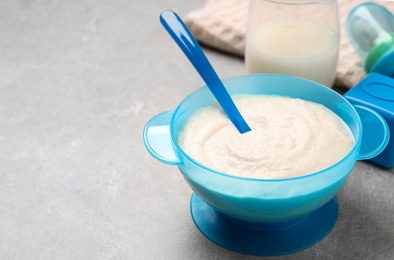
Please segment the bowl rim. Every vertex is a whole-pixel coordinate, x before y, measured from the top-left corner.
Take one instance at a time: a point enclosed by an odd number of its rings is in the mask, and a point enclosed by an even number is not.
[[[178,143],[177,139],[174,134],[173,128],[175,116],[183,104],[194,95],[202,91],[206,91],[208,87],[205,85],[192,92],[181,101],[175,109],[170,122],[170,133],[172,142],[176,149],[175,153],[179,152],[191,162],[201,168],[216,174],[229,178],[237,179],[245,181],[262,182],[286,182],[310,178],[322,175],[330,171],[345,161],[355,153],[358,153],[361,143],[363,132],[362,124],[359,115],[352,104],[344,97],[337,92],[319,83],[306,79],[289,75],[273,74],[248,74],[222,79],[223,83],[230,82],[234,80],[250,78],[269,78],[288,79],[303,82],[314,85],[324,92],[333,94],[346,104],[347,104],[355,116],[359,129],[359,136],[351,150],[341,159],[334,164],[322,170],[304,175],[294,177],[274,179],[251,178],[247,177],[242,177],[218,171],[208,167],[196,161],[183,150]],[[358,160],[355,158],[354,163]]]

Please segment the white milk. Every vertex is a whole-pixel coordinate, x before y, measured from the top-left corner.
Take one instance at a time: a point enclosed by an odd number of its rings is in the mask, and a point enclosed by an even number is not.
[[[248,34],[246,42],[246,46],[245,57],[247,69],[249,73],[270,73],[291,75],[306,78],[320,83],[328,87],[332,87],[335,77],[339,51],[339,39],[333,31],[325,27],[303,22],[282,21],[282,22],[269,23],[254,27]]]

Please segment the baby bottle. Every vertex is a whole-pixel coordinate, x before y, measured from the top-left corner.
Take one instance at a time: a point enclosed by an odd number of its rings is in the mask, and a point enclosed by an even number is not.
[[[364,63],[365,72],[377,72],[387,76],[394,77],[394,15],[381,5],[374,3],[364,3],[355,7],[350,13],[346,22],[346,31],[351,43]]]

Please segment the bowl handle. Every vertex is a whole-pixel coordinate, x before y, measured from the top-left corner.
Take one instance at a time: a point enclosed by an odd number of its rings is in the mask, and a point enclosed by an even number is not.
[[[362,125],[363,131],[360,151],[358,155],[357,160],[363,160],[370,159],[376,156],[383,151],[386,147],[389,141],[390,137],[390,133],[388,125],[386,121],[380,114],[369,108],[359,105],[353,105],[358,113],[360,117]]]
[[[180,165],[181,161],[180,160],[174,151],[170,131],[170,125],[172,116],[175,111],[168,111],[159,114],[150,119],[146,125],[143,132],[143,138],[144,144],[149,153],[156,159],[163,163],[171,165]]]

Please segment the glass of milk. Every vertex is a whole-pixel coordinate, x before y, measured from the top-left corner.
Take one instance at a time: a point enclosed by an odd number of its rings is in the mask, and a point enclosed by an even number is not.
[[[248,73],[269,73],[290,75],[305,78],[322,84],[328,87],[332,87],[335,79],[339,50],[339,26],[338,5],[336,0],[250,0],[245,56],[245,62]]]

